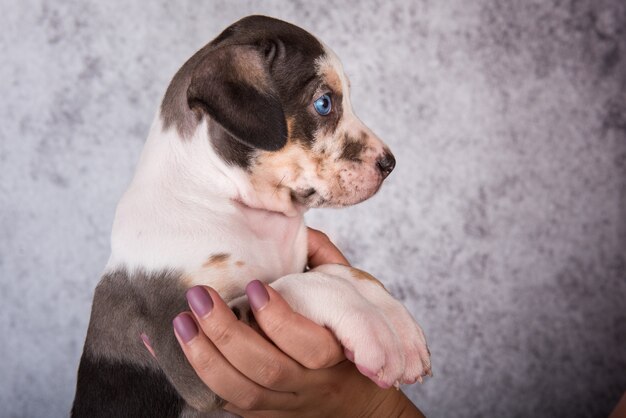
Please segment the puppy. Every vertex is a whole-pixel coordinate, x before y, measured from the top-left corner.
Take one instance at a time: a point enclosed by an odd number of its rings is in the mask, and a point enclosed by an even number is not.
[[[311,207],[339,207],[356,204],[374,195],[395,166],[394,157],[381,140],[354,115],[349,98],[349,82],[335,53],[312,35],[289,23],[263,16],[251,16],[234,23],[192,57],[176,73],[165,94],[150,131],[132,183],[118,205],[112,232],[111,256],[95,292],[91,316],[79,369],[73,417],[150,416],[196,416],[220,407],[223,402],[202,383],[187,362],[175,338],[171,323],[176,314],[187,309],[184,291],[195,285],[212,285],[232,306],[241,304],[245,286],[252,278],[271,283],[299,313],[332,330],[344,347],[354,353],[355,364],[376,372],[376,381],[388,386],[414,382],[430,372],[429,356],[423,332],[400,303],[393,299],[376,279],[356,269],[338,265],[325,265],[305,273],[307,249],[303,213]],[[145,348],[141,337],[150,341],[155,358]]]

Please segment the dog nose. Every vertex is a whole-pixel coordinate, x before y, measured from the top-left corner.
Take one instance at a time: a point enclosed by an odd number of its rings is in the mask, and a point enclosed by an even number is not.
[[[391,173],[395,167],[396,161],[393,155],[390,152],[386,151],[382,156],[378,158],[377,162],[377,166],[382,174],[384,180],[387,176]]]

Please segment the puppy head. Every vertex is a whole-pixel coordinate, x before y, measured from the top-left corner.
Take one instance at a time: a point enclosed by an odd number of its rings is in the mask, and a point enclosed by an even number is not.
[[[208,138],[217,154],[234,170],[243,174],[249,187],[242,195],[245,203],[261,202],[261,206],[285,208],[291,206],[320,207],[336,207],[354,204],[371,197],[394,167],[395,159],[385,145],[353,114],[349,94],[349,82],[336,55],[312,35],[289,23],[263,16],[250,16],[233,24],[186,63],[173,79],[162,104],[161,113],[165,126],[175,125],[183,139],[193,137],[204,118],[208,121]]]

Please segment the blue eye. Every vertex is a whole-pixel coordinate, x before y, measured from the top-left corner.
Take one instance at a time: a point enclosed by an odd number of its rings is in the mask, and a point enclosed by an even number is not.
[[[315,100],[314,104],[313,104],[315,109],[320,115],[324,116],[329,114],[332,108],[332,104],[331,99],[329,94],[325,94]]]

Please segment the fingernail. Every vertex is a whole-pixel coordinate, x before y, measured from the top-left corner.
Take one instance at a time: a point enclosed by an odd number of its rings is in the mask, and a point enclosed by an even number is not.
[[[246,287],[246,293],[248,297],[250,304],[255,311],[261,310],[267,303],[269,299],[269,295],[263,284],[258,280],[252,280]]]
[[[181,339],[184,343],[188,343],[192,339],[198,334],[198,329],[193,319],[186,313],[182,313],[173,319],[173,325],[176,332]]]
[[[354,353],[346,348],[344,348],[344,354],[347,359],[354,363],[355,359],[354,357]]]
[[[210,313],[213,307],[213,302],[211,297],[207,291],[203,286],[194,286],[186,292],[186,297],[189,304],[191,308],[197,316],[202,318]]]

